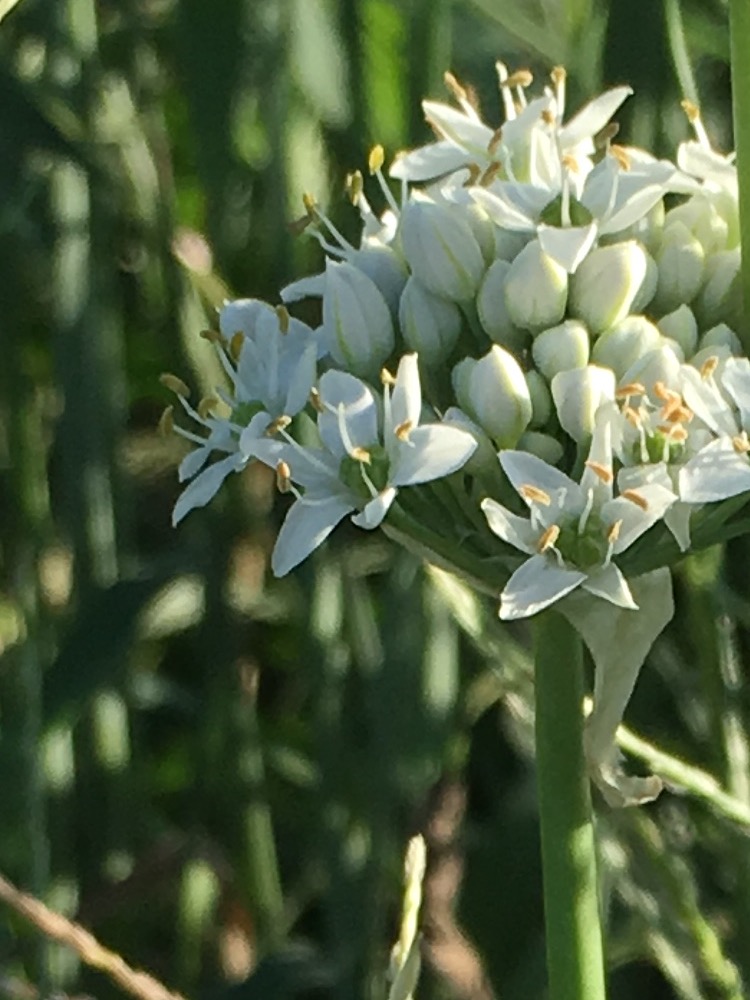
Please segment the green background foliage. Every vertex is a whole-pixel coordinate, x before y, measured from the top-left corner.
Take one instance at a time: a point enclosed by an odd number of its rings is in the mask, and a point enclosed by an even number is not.
[[[385,997],[389,948],[397,934],[402,857],[409,836],[421,829],[430,843],[420,998],[542,998],[544,963],[527,629],[499,625],[493,607],[388,543],[344,524],[325,548],[287,580],[271,579],[268,558],[284,507],[266,470],[251,467],[176,531],[169,527],[181,447],[155,429],[167,397],[157,378],[170,369],[202,395],[222,378],[201,331],[215,322],[215,307],[228,294],[276,299],[281,284],[320,265],[318,245],[291,232],[303,191],[313,191],[348,236],[358,228],[342,186],[376,141],[392,154],[429,138],[419,104],[422,95],[445,100],[444,68],[474,90],[489,121],[500,120],[493,61],[532,68],[539,81],[558,62],[567,66],[571,109],[604,86],[630,81],[637,93],[620,115],[621,137],[667,156],[687,133],[679,97],[699,98],[715,144],[731,149],[727,12],[722,0],[219,0],[23,0],[0,23],[0,533],[0,872],[92,929],[103,942],[193,997],[214,1000]],[[685,560],[676,575],[677,617],[645,667],[627,719],[643,737],[710,774],[733,798],[721,799],[700,777],[640,811],[598,810],[612,998],[742,998],[750,980],[750,708],[743,680],[750,609],[745,540]],[[0,915],[0,996],[22,1000],[62,993],[118,996],[108,981],[4,911]]]

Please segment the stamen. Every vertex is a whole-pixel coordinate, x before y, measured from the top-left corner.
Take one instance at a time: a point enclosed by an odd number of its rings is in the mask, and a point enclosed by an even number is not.
[[[446,86],[451,92],[455,99],[460,103],[467,100],[467,92],[463,86],[458,81],[454,74],[449,71],[445,71],[443,75],[443,79]]]
[[[710,356],[704,361],[699,370],[702,379],[706,380],[712,376],[718,367],[719,361],[718,356]]]
[[[410,433],[414,426],[413,420],[406,420],[395,428],[394,433],[398,440],[404,442],[408,441]]]
[[[313,216],[309,213],[299,218],[287,223],[287,229],[292,236],[296,237],[301,235],[315,220]]]
[[[569,154],[564,154],[561,159],[562,166],[574,174],[579,173],[579,162],[575,157]]]
[[[233,335],[229,343],[229,355],[236,364],[239,360],[242,348],[245,341],[245,335],[239,331]]]
[[[593,460],[589,460],[585,462],[586,467],[590,468],[602,482],[608,485],[613,482],[613,473],[611,468]]]
[[[566,82],[567,73],[563,66],[556,66],[551,70],[550,77],[555,90],[555,99],[558,124],[562,122],[565,110]]]
[[[524,484],[518,487],[518,492],[521,497],[528,501],[539,503],[545,506],[551,506],[551,498],[549,494],[540,488],[529,484]]]
[[[371,462],[371,455],[366,449],[360,446],[355,446],[349,453],[350,457],[356,461],[369,465]]]
[[[464,168],[468,170],[468,177],[463,183],[463,187],[468,188],[477,185],[482,175],[482,171],[478,164],[474,163],[465,165],[467,166]]]
[[[487,187],[493,182],[502,168],[502,164],[497,161],[493,161],[481,175],[478,182],[480,186]]]
[[[265,434],[266,436],[271,437],[284,430],[291,424],[292,420],[288,415],[281,415],[271,421],[266,429]]]
[[[221,334],[217,331],[209,329],[205,329],[200,332],[199,335],[202,339],[214,344],[222,344],[222,339]]]
[[[318,390],[316,387],[312,387],[309,394],[309,401],[313,408],[317,413],[321,413],[325,412],[325,407],[321,398]]]
[[[747,454],[750,450],[750,442],[748,439],[748,434],[743,430],[742,433],[732,438],[732,443],[735,451],[741,454]]]
[[[533,82],[533,75],[530,70],[522,68],[516,71],[507,78],[505,85],[512,88],[528,88]]]
[[[490,156],[493,156],[495,151],[502,141],[502,137],[503,131],[501,126],[493,134],[488,143],[487,150]]]
[[[302,196],[303,205],[311,219],[317,219],[319,214],[317,201],[311,193],[304,192]]]
[[[615,138],[619,132],[619,126],[616,122],[611,122],[606,125],[595,135],[593,140],[596,150],[604,149],[609,146],[611,140]]]
[[[200,400],[197,407],[197,410],[200,416],[205,420],[213,409],[218,405],[219,401],[216,396],[207,396]]]
[[[635,489],[627,489],[621,492],[620,496],[628,500],[633,503],[641,509],[645,511],[648,510],[648,503],[645,498],[640,495]]]
[[[178,395],[188,400],[191,392],[185,382],[175,375],[170,373],[163,373],[159,378],[160,383],[166,388]]]
[[[540,553],[544,553],[553,548],[559,537],[560,533],[560,527],[555,524],[551,524],[544,532],[539,539],[536,550]]]
[[[174,406],[168,406],[163,412],[158,423],[158,430],[161,435],[166,437],[174,433]]]
[[[380,380],[383,385],[392,387],[396,385],[396,379],[390,372],[387,368],[383,367],[380,372]]]
[[[631,382],[624,385],[616,390],[616,398],[626,400],[633,395],[645,395],[646,391],[645,387],[642,383],[636,382]]]
[[[638,410],[628,405],[627,405],[622,408],[622,413],[626,420],[633,426],[640,429],[642,426],[642,417]]]
[[[513,102],[512,94],[507,82],[508,80],[508,74],[507,67],[501,61],[497,61],[495,66],[498,77],[499,85],[503,102],[506,121],[515,119],[515,108]]]
[[[626,172],[630,170],[632,166],[632,162],[626,151],[621,145],[611,144],[609,148],[609,152],[616,160],[621,169]]]
[[[607,534],[607,541],[609,545],[613,545],[619,538],[623,522],[622,518],[614,522],[611,526]]]
[[[278,460],[276,467],[276,486],[278,491],[283,494],[290,492],[292,487],[291,480],[291,471],[289,466],[284,460]]]
[[[550,127],[555,125],[556,121],[555,117],[553,113],[547,109],[544,109],[541,114],[541,119],[545,125],[550,126]]]
[[[679,443],[683,443],[688,438],[688,431],[679,423],[677,424],[661,424],[657,426],[657,430],[668,437],[672,441]]]
[[[653,390],[655,396],[662,401],[668,401],[671,395],[671,391],[666,386],[663,381],[659,380],[654,383]]]
[[[706,148],[711,148],[707,133],[703,124],[699,107],[692,101],[686,99],[681,102],[681,106],[685,113],[687,118],[695,133],[699,143]]]
[[[382,169],[385,158],[384,150],[382,145],[376,144],[371,150],[368,159],[368,168],[371,175],[375,174]]]
[[[280,304],[275,307],[275,311],[278,318],[280,332],[285,335],[288,332],[290,323],[290,315],[287,309],[284,305]]]
[[[363,179],[361,171],[357,170],[348,174],[345,181],[345,190],[352,204],[356,206],[363,192]]]

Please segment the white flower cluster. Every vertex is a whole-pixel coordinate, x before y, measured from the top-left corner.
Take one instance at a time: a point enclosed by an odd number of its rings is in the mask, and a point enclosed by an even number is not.
[[[370,205],[360,172],[350,175],[347,191],[363,222],[358,246],[347,241],[309,195],[302,224],[325,250],[325,269],[284,288],[277,308],[252,299],[229,302],[222,308],[214,340],[230,386],[193,407],[180,380],[165,376],[185,411],[205,432],[174,429],[197,446],[179,467],[184,489],[174,509],[174,521],[211,500],[226,477],[255,459],[276,469],[279,488],[295,496],[275,545],[272,568],[282,576],[308,556],[347,514],[362,529],[390,523],[397,509],[420,528],[419,545],[449,564],[451,544],[470,562],[506,566],[499,616],[509,619],[531,616],[576,590],[589,594],[584,615],[572,595],[563,604],[600,664],[611,654],[601,639],[607,614],[623,637],[640,632],[612,696],[598,674],[597,698],[618,706],[593,724],[600,770],[645,651],[671,615],[670,583],[627,582],[616,558],[660,520],[685,552],[690,548],[690,515],[701,505],[750,490],[750,368],[737,339],[739,247],[737,179],[732,159],[712,150],[696,107],[684,104],[696,138],[679,146],[675,164],[615,143],[611,117],[632,91],[614,87],[565,122],[565,71],[556,68],[540,97],[526,98],[532,76],[497,65],[505,122],[499,129],[485,124],[459,83],[445,75],[458,107],[426,100],[424,109],[437,141],[397,157],[389,173],[401,186],[396,198],[383,172],[384,150],[374,147],[368,168],[386,208],[379,216]],[[318,327],[309,327],[287,311],[304,298],[320,299]],[[624,781],[608,772],[600,783],[627,800]],[[653,595],[639,613],[634,591]]]

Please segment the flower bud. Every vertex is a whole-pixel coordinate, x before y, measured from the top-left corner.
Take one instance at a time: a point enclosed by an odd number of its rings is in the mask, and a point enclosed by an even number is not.
[[[698,340],[698,331],[697,322],[693,313],[689,306],[683,304],[657,321],[657,325],[663,336],[677,342],[680,346],[685,357],[690,358],[695,352]]]
[[[656,294],[653,305],[656,312],[671,312],[681,304],[690,302],[699,291],[704,277],[705,256],[703,248],[697,239],[682,222],[671,222],[664,230],[660,247],[657,254],[658,280]]]
[[[526,431],[521,436],[518,443],[518,448],[534,455],[551,465],[556,465],[564,455],[563,445],[552,435],[535,431]]]
[[[670,227],[677,222],[684,224],[700,243],[707,258],[727,248],[729,228],[726,221],[705,194],[697,194],[686,202],[671,209],[666,216],[665,225]]]
[[[656,293],[659,276],[659,269],[655,259],[649,252],[644,249],[646,264],[646,274],[636,295],[631,306],[631,313],[642,313],[652,301]]]
[[[540,243],[536,239],[529,242],[512,262],[505,279],[505,302],[511,320],[515,325],[524,329],[539,330],[559,323],[564,316],[568,292],[568,276],[566,271],[542,250]]]
[[[483,328],[492,341],[516,351],[520,351],[525,347],[528,337],[527,333],[514,326],[508,313],[505,300],[505,286],[507,274],[511,266],[509,262],[497,259],[489,268],[480,286],[476,304],[479,318]]]
[[[328,350],[334,361],[356,376],[374,378],[394,348],[394,332],[390,312],[385,300],[373,282],[361,270],[346,262],[336,263],[327,258],[323,302],[323,330]]]
[[[660,382],[669,387],[675,386],[679,380],[681,360],[669,346],[663,346],[647,352],[641,357],[637,359],[618,381],[621,384],[641,383],[653,397],[653,387],[656,383]],[[661,406],[661,401],[654,396],[651,401]]]
[[[741,292],[739,278],[740,256],[739,248],[722,251],[711,256],[706,262],[703,286],[694,304],[694,309],[700,326],[709,327],[725,321],[735,326],[741,310]]]
[[[453,382],[455,394],[460,405],[501,448],[513,447],[531,420],[532,406],[527,384],[519,364],[510,353],[498,345],[494,345],[487,354],[478,360],[466,358],[453,369]]]
[[[429,367],[438,365],[446,360],[455,346],[461,330],[462,320],[460,310],[453,302],[435,295],[422,285],[416,277],[410,276],[401,296],[399,307],[399,321],[404,340],[409,348],[419,354],[420,361]]]
[[[443,416],[442,423],[455,426],[470,433],[476,442],[477,447],[461,470],[469,475],[496,480],[500,468],[497,459],[497,451],[487,435],[467,414],[457,407],[449,407]]]
[[[446,184],[440,191],[441,196],[450,204],[456,205],[461,216],[468,223],[481,250],[486,265],[490,264],[496,258],[495,247],[495,233],[496,227],[483,207],[472,198],[470,190],[459,182],[454,186]]]
[[[373,241],[365,244],[360,249],[348,254],[347,260],[368,276],[380,291],[394,316],[398,313],[399,299],[407,280],[408,274],[405,264],[393,248]]]
[[[646,277],[647,261],[644,249],[636,241],[627,241],[596,248],[582,262],[571,280],[570,312],[581,319],[595,336],[626,317]]]
[[[561,324],[543,331],[533,340],[532,355],[535,364],[549,382],[559,372],[587,366],[589,360],[590,350],[589,335],[584,325],[579,320],[566,320]]]
[[[643,316],[627,316],[600,336],[595,342],[592,351],[592,360],[597,364],[611,368],[619,380],[637,359],[649,351],[661,346],[662,337],[657,327]]]
[[[272,315],[274,311],[270,305],[260,300],[254,299],[239,299],[225,302],[219,313],[219,328],[222,335],[226,340],[230,340],[239,332],[250,338],[254,336],[258,322],[263,316]]]
[[[412,194],[411,200],[402,208],[399,229],[403,253],[412,272],[426,287],[436,294],[456,302],[464,302],[473,298],[484,274],[485,266],[481,250],[469,224],[456,207],[436,203],[421,195]]]
[[[579,368],[557,374],[552,380],[551,387],[553,398],[561,426],[578,444],[585,444],[590,438],[594,429],[596,413],[602,403],[613,401],[615,396],[615,377],[611,369],[589,365],[584,368]]]
[[[699,349],[722,347],[726,347],[732,355],[738,356],[742,354],[742,345],[736,333],[725,323],[720,323],[709,330],[701,336],[699,343]]]
[[[527,232],[518,232],[506,229],[499,226],[495,226],[495,248],[494,255],[496,259],[504,260],[509,262],[515,259],[518,255],[530,241],[532,235]]]
[[[532,415],[529,426],[535,429],[543,428],[547,425],[552,414],[553,406],[551,394],[547,383],[541,374],[535,370],[531,370],[525,373],[525,377],[532,406]]]

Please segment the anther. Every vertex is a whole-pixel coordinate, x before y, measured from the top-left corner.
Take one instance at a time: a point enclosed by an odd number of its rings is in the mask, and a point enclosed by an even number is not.
[[[551,503],[551,497],[547,492],[537,487],[530,484],[522,484],[518,489],[519,495],[525,500],[539,503],[548,507]]]
[[[279,322],[280,333],[285,334],[288,332],[290,323],[290,315],[287,309],[284,305],[280,304],[275,307],[275,311]]]
[[[467,100],[467,92],[463,86],[459,83],[457,79],[449,70],[443,73],[443,79],[446,86],[459,102]]]
[[[537,546],[538,553],[545,553],[554,546],[558,539],[560,534],[560,528],[557,524],[552,524],[544,531],[539,540]]]
[[[232,337],[229,343],[229,352],[230,356],[235,362],[239,361],[240,356],[245,340],[244,334],[240,331],[237,331]]]
[[[718,356],[710,356],[704,361],[699,370],[702,379],[706,380],[714,374],[718,366],[719,362]]]
[[[164,411],[161,416],[158,423],[158,430],[161,435],[168,436],[174,432],[174,417],[173,419],[174,410],[173,406],[168,406]]]
[[[492,156],[502,141],[503,130],[501,126],[500,128],[496,129],[489,141],[487,146],[487,150],[490,156]]]
[[[480,186],[487,187],[494,181],[502,168],[502,164],[494,160],[481,175],[478,182]]]
[[[222,342],[221,334],[217,331],[209,329],[200,331],[199,336],[210,343],[217,344]]]
[[[196,409],[201,418],[205,419],[218,404],[218,399],[214,396],[206,396],[200,400]]]
[[[616,160],[618,164],[623,171],[629,171],[632,166],[632,162],[624,147],[612,143],[609,148],[610,153]]]
[[[584,464],[594,472],[597,477],[604,483],[608,485],[613,482],[613,473],[611,468],[593,460],[589,460]]]
[[[513,73],[504,81],[504,85],[513,88],[519,87],[523,89],[529,87],[533,82],[533,75],[529,69],[519,69]]]
[[[369,465],[371,462],[371,455],[366,449],[360,446],[355,446],[350,453],[350,457],[356,461]]]
[[[559,65],[552,68],[550,75],[550,79],[555,86],[560,86],[566,81],[567,73],[563,66]]]
[[[579,172],[579,163],[577,159],[570,154],[564,154],[561,159],[562,165],[569,171],[574,174]]]
[[[280,415],[280,416],[272,420],[266,429],[265,434],[266,436],[271,437],[275,436],[279,431],[284,430],[291,424],[292,420],[288,415]]]
[[[666,386],[663,381],[659,380],[654,383],[653,390],[655,396],[659,399],[665,402],[669,400],[671,395],[671,391]]]
[[[382,169],[385,158],[384,150],[382,145],[376,144],[370,151],[368,159],[368,167],[370,174],[375,174]]]
[[[700,109],[696,104],[688,99],[681,100],[681,106],[690,124],[695,124],[696,121],[700,120]]]
[[[409,420],[406,420],[395,428],[394,433],[398,440],[404,442],[408,441],[410,433],[414,426],[413,421]]]
[[[610,122],[601,129],[595,136],[593,141],[596,149],[602,149],[607,147],[619,132],[619,125],[615,122]]]
[[[642,425],[642,419],[640,413],[634,408],[628,405],[627,405],[622,408],[622,413],[626,420],[633,426],[640,429]]]
[[[380,372],[380,380],[383,385],[392,387],[396,385],[396,379],[387,368],[383,367]]]
[[[313,408],[319,413],[324,413],[325,408],[317,388],[312,386],[309,396],[309,400]]]
[[[303,204],[310,218],[315,219],[318,215],[318,208],[317,201],[313,195],[309,193],[304,193],[302,197]]]
[[[544,124],[548,126],[553,126],[556,122],[555,116],[552,112],[546,109],[541,112],[541,119]]]
[[[607,541],[611,546],[618,540],[623,522],[622,520],[616,520],[611,526],[607,534]]]
[[[288,493],[291,489],[291,471],[289,466],[284,460],[278,460],[276,467],[276,482],[277,490],[281,493]]]
[[[170,373],[163,373],[159,378],[160,383],[166,388],[178,395],[186,399],[190,397],[190,391],[187,385],[178,377]]]
[[[346,192],[352,204],[356,205],[362,195],[363,187],[363,179],[361,171],[357,170],[348,174],[346,178],[345,185]]]
[[[645,387],[642,383],[636,382],[630,382],[632,383],[627,383],[616,390],[616,398],[621,399],[627,399],[631,396],[636,395],[645,395],[646,391]]]
[[[627,489],[621,492],[620,496],[633,503],[641,509],[645,511],[648,510],[648,503],[646,499],[634,489]]]
[[[732,438],[732,443],[735,451],[741,454],[747,454],[750,450],[750,442],[747,434],[744,430],[741,434]]]

